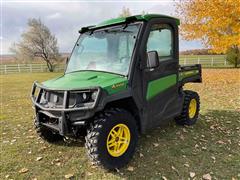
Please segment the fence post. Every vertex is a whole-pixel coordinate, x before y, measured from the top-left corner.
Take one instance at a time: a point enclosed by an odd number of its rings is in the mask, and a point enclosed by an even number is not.
[[[7,65],[5,65],[5,75],[7,72]]]
[[[226,58],[225,57],[224,66],[228,65],[227,64]]]
[[[184,59],[184,65],[186,65],[186,56]]]
[[[212,56],[211,66],[213,66],[213,58]]]
[[[19,63],[18,66],[18,71],[21,72]]]

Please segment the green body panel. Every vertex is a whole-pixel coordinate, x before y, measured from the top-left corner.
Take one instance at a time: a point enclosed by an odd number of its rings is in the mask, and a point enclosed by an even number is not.
[[[144,15],[140,15],[130,16],[131,17],[135,17],[137,20],[142,21],[148,21],[154,18],[168,18],[176,20],[177,25],[180,25],[180,20],[174,17],[158,14],[148,14]],[[107,20],[102,22],[91,28],[91,29],[98,28],[111,25],[122,23],[124,23],[128,17],[119,17],[121,18],[116,18]]]
[[[149,100],[157,95],[161,92],[176,84],[177,80],[177,78],[176,74],[172,74],[172,75],[167,76],[151,81],[148,83],[146,99]]]
[[[197,70],[191,70],[193,71],[188,71],[180,72],[179,75],[179,81],[183,80],[185,78],[193,76],[199,74],[199,71]]]
[[[64,90],[81,89],[85,89],[93,87],[100,87],[106,90],[108,94],[113,94],[121,91],[126,89],[127,87],[127,82],[128,82],[127,78],[119,75],[108,73],[96,71],[78,71],[80,72],[75,72],[66,74],[60,77],[49,80],[42,83],[44,86],[50,89],[55,90]]]

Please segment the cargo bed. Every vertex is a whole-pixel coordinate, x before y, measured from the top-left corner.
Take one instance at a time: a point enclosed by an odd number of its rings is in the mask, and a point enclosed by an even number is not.
[[[201,64],[196,64],[194,65],[180,66],[179,69],[179,81],[180,85],[184,85],[186,83],[191,82],[195,83],[193,82],[202,82],[202,75]]]

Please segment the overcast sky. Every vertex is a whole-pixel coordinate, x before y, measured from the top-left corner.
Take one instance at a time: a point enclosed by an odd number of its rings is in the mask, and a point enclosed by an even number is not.
[[[52,33],[54,33],[58,40],[60,52],[70,52],[78,36],[78,31],[81,27],[96,24],[107,19],[116,17],[120,14],[123,7],[128,7],[132,14],[139,14],[143,11],[150,13],[154,13],[170,15],[174,15],[174,2],[172,1],[138,1],[134,0],[130,1],[82,1],[72,0],[66,1],[60,0],[56,1],[38,0],[3,0],[1,7],[2,12],[1,13],[2,26],[1,37],[2,45],[1,54],[8,54],[11,44],[20,40],[21,33],[25,31],[28,18],[40,18],[50,29]],[[193,41],[187,42],[187,41],[180,40],[180,50],[202,48],[201,42]]]

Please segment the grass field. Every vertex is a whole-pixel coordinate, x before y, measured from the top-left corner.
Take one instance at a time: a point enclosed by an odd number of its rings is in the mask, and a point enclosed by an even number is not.
[[[107,171],[91,165],[88,160],[85,154],[85,149],[82,141],[76,142],[62,143],[51,145],[38,138],[35,134],[32,121],[33,113],[29,96],[32,82],[36,79],[42,81],[59,74],[51,73],[33,73],[5,75],[0,75],[1,83],[1,113],[0,117],[1,153],[0,169],[1,175],[0,179],[64,179],[66,175],[74,177],[72,179],[175,179],[190,179],[190,173],[196,179],[201,179],[204,175],[208,174],[214,179],[240,179],[240,69],[227,69],[221,70],[203,69],[203,84],[190,84],[185,87],[199,92],[201,99],[201,107],[200,118],[197,124],[192,127],[184,127],[176,126],[174,122],[170,122],[168,125],[160,127],[152,131],[145,135],[141,135],[135,155],[133,159],[127,167],[115,172]]]

